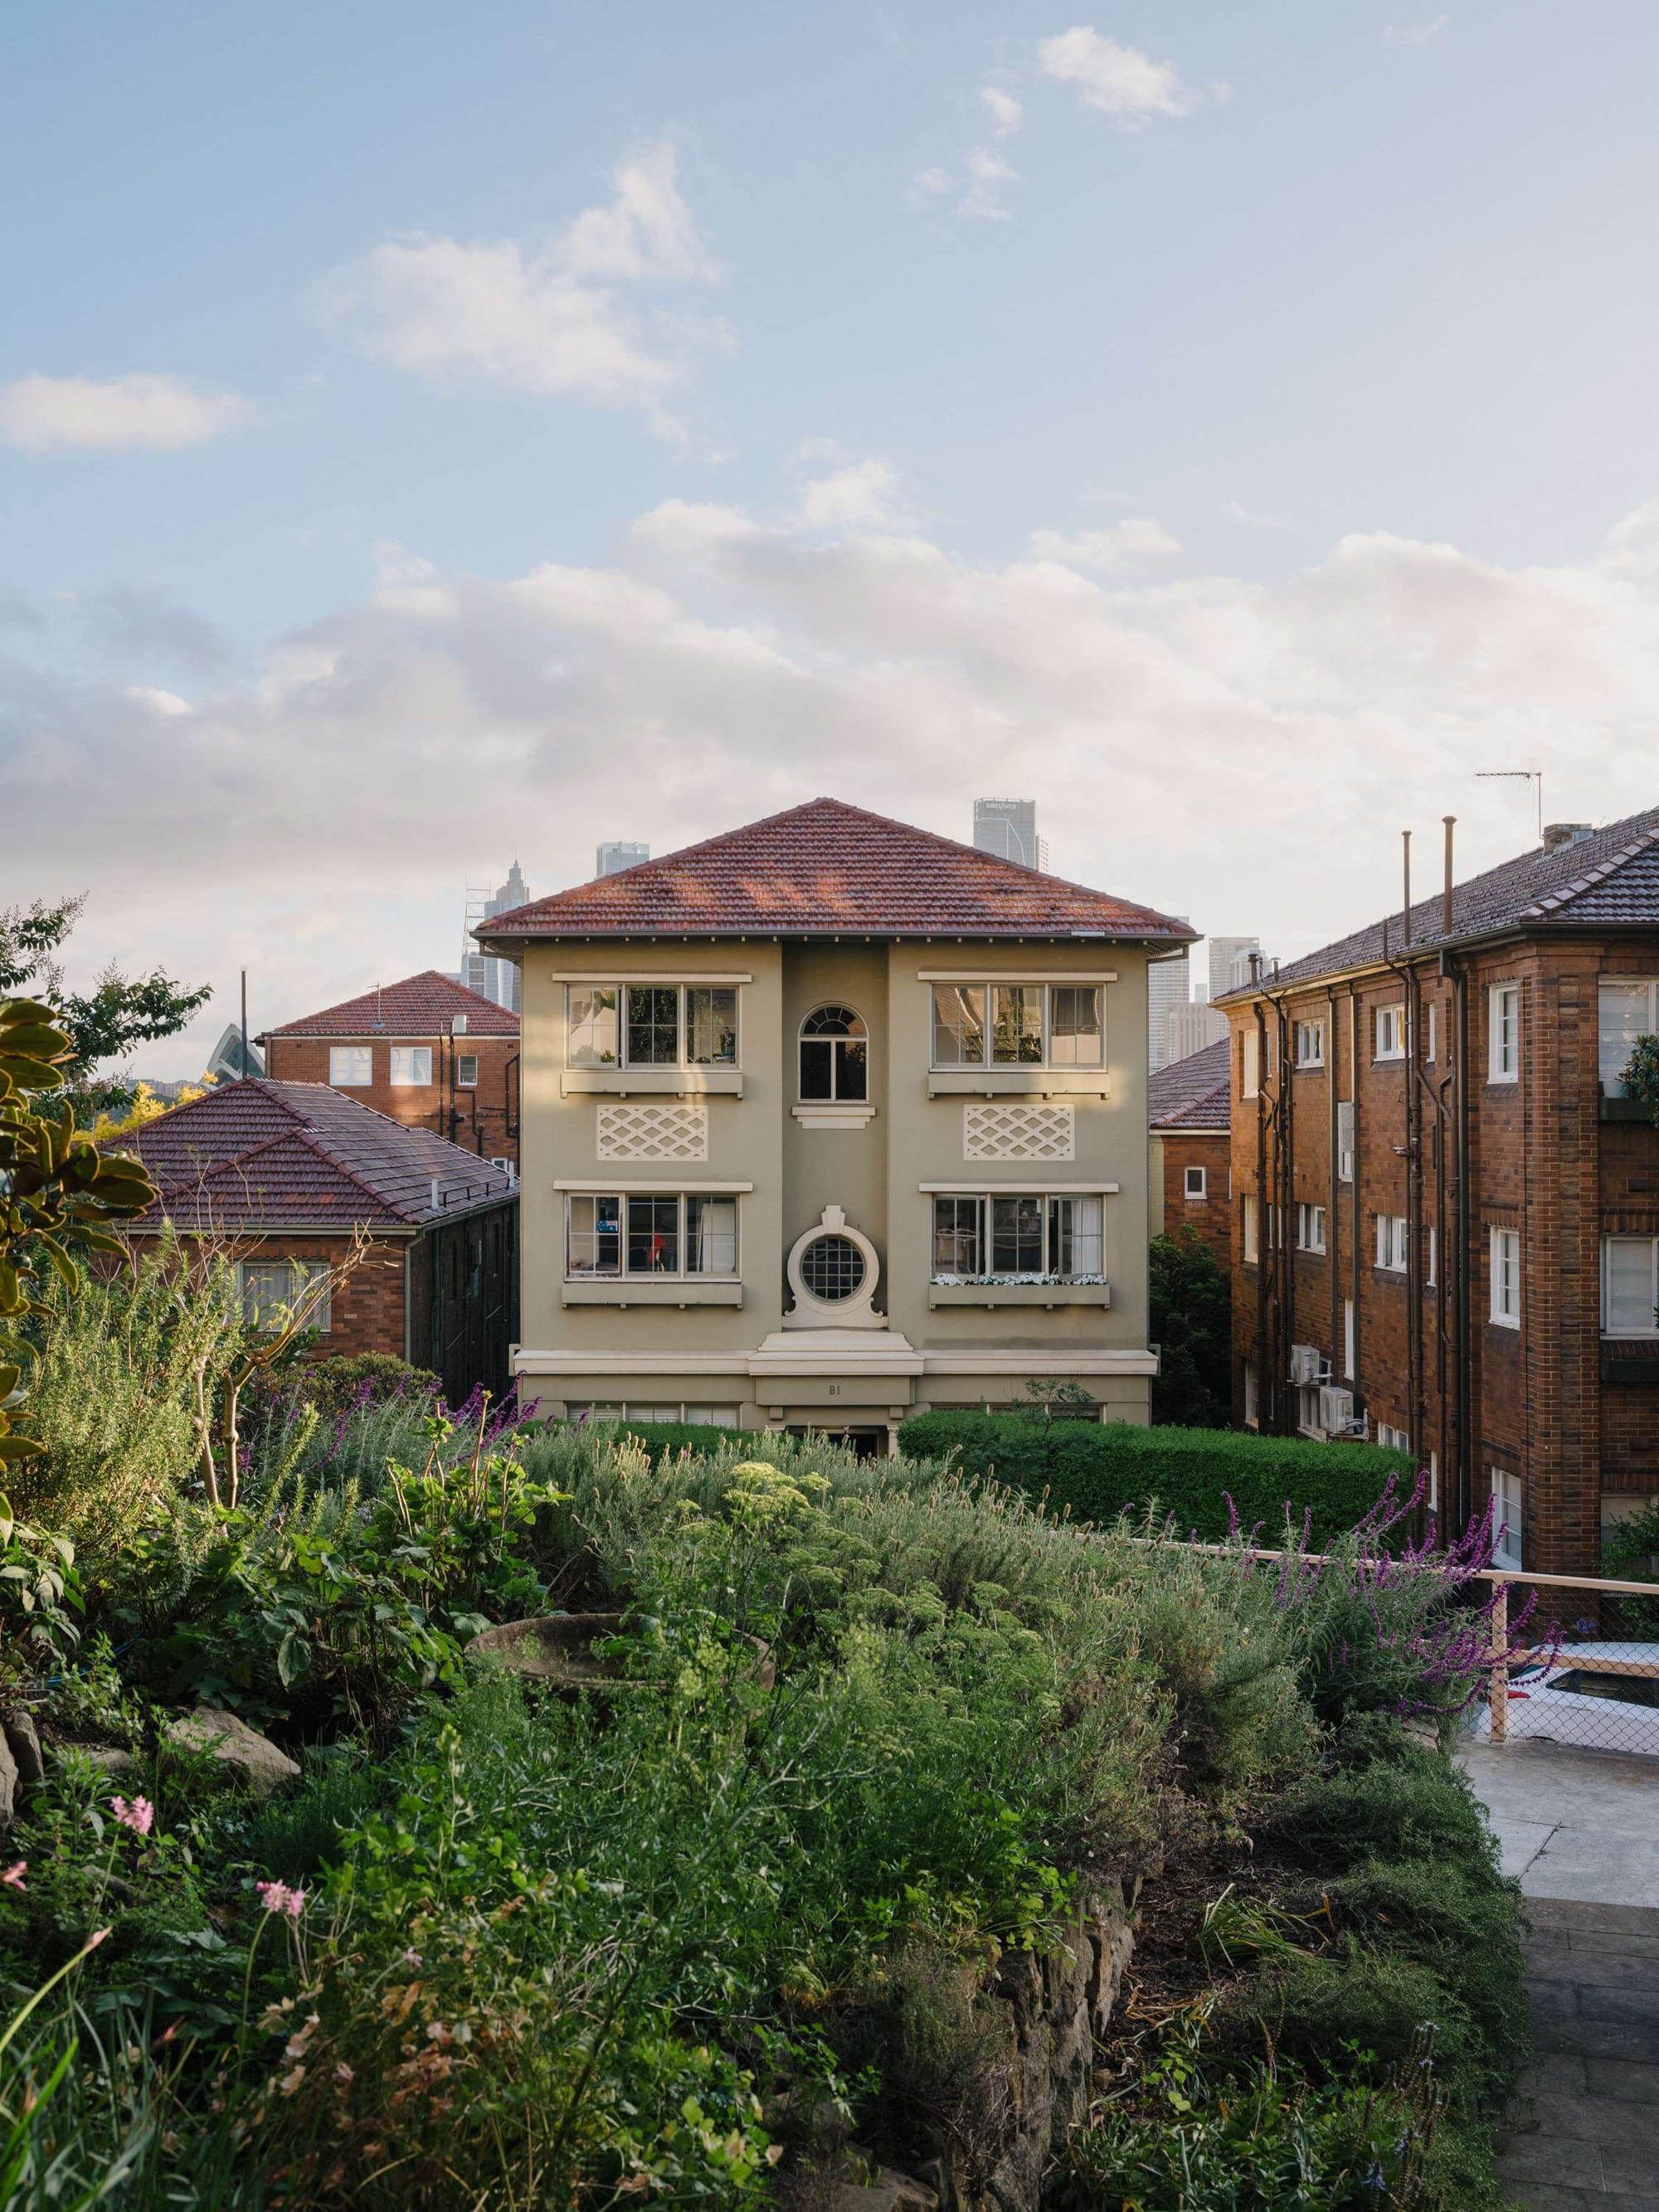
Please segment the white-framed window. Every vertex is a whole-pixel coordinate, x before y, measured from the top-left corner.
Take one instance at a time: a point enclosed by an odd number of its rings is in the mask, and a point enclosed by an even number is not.
[[[1260,1200],[1255,1193],[1245,1193],[1241,1201],[1242,1246],[1243,1259],[1246,1264],[1255,1264],[1259,1259],[1260,1223]]]
[[[1437,1058],[1437,1002],[1430,999],[1425,1006],[1425,1045],[1424,1058],[1427,1063],[1433,1064]]]
[[[1188,1165],[1184,1170],[1184,1197],[1189,1200],[1202,1200],[1207,1197],[1206,1169],[1202,1165]]]
[[[475,1054],[458,1054],[455,1064],[456,1072],[455,1078],[457,1088],[476,1089],[478,1083],[478,1056]]]
[[[566,1274],[570,1279],[683,1276],[732,1279],[738,1274],[738,1199],[734,1194],[613,1193],[568,1194],[566,1201]]]
[[[1324,1023],[1322,1019],[1297,1020],[1295,1025],[1295,1050],[1296,1066],[1299,1068],[1317,1068],[1324,1066]]]
[[[1408,1220],[1407,1217],[1392,1217],[1378,1214],[1376,1218],[1376,1267],[1391,1272],[1405,1272],[1407,1266],[1408,1237]]]
[[[1298,1427],[1302,1432],[1313,1435],[1323,1435],[1320,1419],[1321,1406],[1321,1386],[1316,1383],[1299,1385],[1297,1389],[1297,1413]]]
[[[799,1038],[799,1098],[804,1102],[866,1102],[868,1096],[868,1034],[863,1018],[848,1006],[823,1005],[807,1013],[801,1024]]]
[[[326,1263],[281,1259],[237,1262],[237,1285],[245,1320],[260,1332],[278,1333],[289,1325],[316,1279],[329,1273]],[[325,1292],[305,1317],[304,1327],[324,1335],[331,1331],[331,1293]]]
[[[955,1283],[1018,1280],[1100,1283],[1103,1281],[1103,1198],[1098,1194],[963,1193],[937,1195],[933,1200],[933,1281]]]
[[[1247,1358],[1243,1364],[1243,1419],[1246,1426],[1255,1427],[1259,1425],[1259,1379],[1256,1362]]]
[[[1354,1180],[1355,1164],[1355,1114],[1354,1101],[1339,1101],[1337,1107],[1337,1152],[1338,1180],[1350,1183]]]
[[[1522,1486],[1520,1477],[1495,1467],[1490,1468],[1493,1524],[1493,1564],[1520,1571],[1523,1564],[1523,1509]]]
[[[935,983],[932,993],[932,1065],[935,1069],[1018,1065],[1097,1068],[1103,1066],[1103,1026],[1100,987],[1044,984]]]
[[[740,1425],[740,1407],[734,1404],[696,1404],[679,1401],[568,1401],[566,1405],[566,1419],[572,1423],[672,1421],[694,1425],[714,1425],[735,1428]]]
[[[1343,1375],[1345,1380],[1351,1381],[1355,1378],[1357,1340],[1356,1315],[1355,1303],[1351,1297],[1343,1300]]]
[[[333,1088],[369,1087],[373,1081],[373,1049],[370,1045],[331,1046],[329,1052],[329,1083]]]
[[[1601,1088],[1607,1097],[1625,1096],[1624,1074],[1638,1037],[1659,1034],[1659,980],[1606,975],[1600,980],[1598,993],[1598,1058]]]
[[[423,1087],[430,1085],[432,1079],[432,1051],[429,1046],[392,1045],[390,1048],[390,1083],[394,1087]]]
[[[1241,1033],[1241,1096],[1248,1100],[1260,1096],[1260,1034],[1255,1028],[1246,1028]]]
[[[1406,1051],[1406,1010],[1402,1004],[1376,1008],[1374,1014],[1374,1060],[1383,1060],[1403,1058]]]
[[[1425,1233],[1426,1260],[1425,1283],[1427,1287],[1436,1287],[1437,1264],[1437,1232],[1435,1227],[1430,1225]]]
[[[1490,1228],[1491,1321],[1502,1326],[1519,1328],[1521,1318],[1521,1237],[1518,1231],[1493,1226]]]
[[[1381,1446],[1407,1452],[1410,1451],[1410,1440],[1407,1431],[1379,1420],[1376,1425],[1376,1443]]]
[[[736,1066],[738,1063],[738,990],[728,986],[572,984],[566,988],[567,1059],[571,1066]]]
[[[1520,987],[1515,983],[1493,986],[1489,992],[1489,1083],[1513,1083],[1518,1079],[1520,1053]]]
[[[1297,1209],[1297,1249],[1306,1252],[1322,1255],[1326,1249],[1326,1208],[1322,1206],[1299,1202]]]
[[[1428,1485],[1425,1502],[1427,1510],[1432,1512],[1438,1512],[1438,1481],[1437,1453],[1431,1449],[1428,1457]]]
[[[1602,1334],[1611,1337],[1650,1337],[1659,1334],[1656,1309],[1659,1307],[1659,1237],[1607,1236],[1601,1240],[1602,1281]]]

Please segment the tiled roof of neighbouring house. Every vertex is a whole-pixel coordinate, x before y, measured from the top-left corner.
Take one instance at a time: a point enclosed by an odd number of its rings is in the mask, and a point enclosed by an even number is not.
[[[822,798],[693,846],[495,916],[477,933],[481,942],[542,937],[734,936],[1075,937],[1186,941],[1198,934],[1188,924],[1124,900],[1065,881],[837,800]]]
[[[456,1017],[465,1017],[468,1036],[518,1036],[520,1024],[517,1014],[434,970],[427,970],[394,983],[385,985],[333,1006],[273,1028],[267,1035],[362,1038],[383,1034],[395,1038],[449,1036]]]
[[[1225,1132],[1231,1128],[1231,1085],[1230,1039],[1224,1037],[1150,1074],[1148,1084],[1149,1122],[1152,1129]]]
[[[1534,848],[1454,888],[1452,931],[1444,934],[1442,893],[1413,903],[1411,913],[1411,948],[1419,951],[1512,927],[1647,924],[1659,928],[1659,807],[1597,829],[1589,837],[1550,852]],[[1397,955],[1404,949],[1401,915],[1396,913],[1263,977],[1270,984],[1296,983],[1371,964],[1389,952]],[[1245,985],[1236,995],[1248,996],[1254,987]]]
[[[404,1127],[328,1085],[250,1079],[226,1083],[106,1143],[106,1151],[137,1153],[159,1187],[160,1201],[130,1225],[142,1230],[170,1219],[181,1228],[208,1225],[232,1231],[267,1231],[299,1224],[338,1225],[343,1234],[358,1224],[413,1227],[511,1195],[515,1187],[507,1173],[430,1132]]]

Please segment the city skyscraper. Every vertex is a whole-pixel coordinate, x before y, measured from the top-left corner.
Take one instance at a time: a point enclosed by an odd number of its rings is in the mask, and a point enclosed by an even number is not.
[[[492,894],[483,888],[469,888],[467,894],[461,967],[457,979],[469,988],[516,1013],[520,1011],[520,976],[516,964],[480,953],[471,934],[474,929],[498,915],[528,902],[532,895],[515,858],[504,881]]]
[[[1047,841],[1037,836],[1035,800],[983,798],[974,801],[973,845],[976,848],[1045,873],[1049,868]]]
[[[1250,981],[1249,954],[1261,951],[1261,939],[1255,936],[1212,936],[1207,940],[1210,1000],[1213,1000]]]
[[[648,860],[650,857],[649,843],[624,841],[600,842],[597,848],[596,862],[596,877],[602,878],[614,874]]]
[[[1151,962],[1147,970],[1149,1065],[1153,1073],[1168,1064],[1170,1055],[1169,1015],[1189,1002],[1191,972],[1188,948],[1183,946],[1178,954]]]

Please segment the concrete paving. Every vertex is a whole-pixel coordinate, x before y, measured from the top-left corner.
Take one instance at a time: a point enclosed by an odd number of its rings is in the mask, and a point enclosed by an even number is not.
[[[1531,1926],[1526,1950],[1536,2057],[1523,2076],[1497,2167],[1501,2182],[1529,2212],[1659,2212],[1659,1760],[1522,1740],[1506,1746],[1468,1745],[1458,1758],[1488,1811],[1508,1871],[1521,1881]]]

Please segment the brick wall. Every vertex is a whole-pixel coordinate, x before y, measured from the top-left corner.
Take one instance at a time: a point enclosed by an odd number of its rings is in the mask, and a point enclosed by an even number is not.
[[[1161,1128],[1155,1132],[1160,1142],[1163,1164],[1163,1223],[1164,1233],[1172,1235],[1186,1225],[1195,1230],[1224,1269],[1231,1265],[1231,1143],[1227,1133]],[[1190,1167],[1203,1170],[1206,1191],[1202,1198],[1190,1198],[1186,1192],[1186,1170]]]
[[[509,1036],[323,1038],[277,1033],[266,1040],[267,1073],[275,1080],[324,1083],[330,1081],[330,1048],[346,1044],[368,1045],[372,1052],[373,1084],[366,1087],[353,1086],[348,1095],[404,1126],[424,1127],[483,1158],[517,1160],[519,1040]],[[392,1085],[390,1079],[392,1044],[408,1042],[431,1049],[434,1080],[429,1085]],[[470,1055],[477,1059],[477,1085],[462,1089],[454,1079],[453,1060]]]
[[[404,1358],[404,1265],[414,1240],[385,1237],[370,1240],[364,1261],[332,1297],[329,1331],[317,1337],[317,1357],[374,1352]],[[347,1242],[339,1236],[289,1234],[273,1231],[242,1239],[228,1234],[222,1243],[228,1257],[264,1263],[285,1259],[335,1263],[343,1256]],[[415,1364],[422,1364],[419,1339],[415,1345]],[[123,1263],[111,1260],[106,1271],[112,1272]]]

